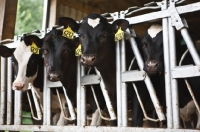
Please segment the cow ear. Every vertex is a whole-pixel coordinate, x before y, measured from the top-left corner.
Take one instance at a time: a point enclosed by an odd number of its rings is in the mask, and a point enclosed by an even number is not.
[[[28,35],[30,36],[25,36],[23,39],[25,43],[27,46],[32,45],[33,41],[37,46],[37,47],[41,48],[42,46],[42,38],[41,40],[38,36],[32,35]]]
[[[69,25],[73,31],[76,32],[77,32],[79,28],[79,24],[74,20],[72,18],[66,17],[61,17],[57,19],[57,24],[60,26],[64,26],[64,28],[67,28]]]
[[[0,46],[0,55],[3,57],[9,57],[13,55],[14,49],[11,49],[5,46]]]
[[[116,20],[112,23],[111,28],[112,32],[115,34],[119,28],[120,26],[121,28],[121,30],[124,31],[129,27],[129,22],[127,20],[123,19],[119,19],[117,20]]]

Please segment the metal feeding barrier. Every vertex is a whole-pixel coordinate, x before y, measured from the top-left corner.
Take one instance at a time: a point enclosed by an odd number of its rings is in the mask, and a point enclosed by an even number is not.
[[[21,125],[21,109],[22,105],[21,101],[21,92],[15,90],[15,98],[13,103],[12,100],[13,95],[11,86],[12,82],[12,70],[11,59],[1,58],[1,90],[0,97],[1,95],[0,116],[0,130],[22,130],[43,131],[83,131],[87,132],[92,131],[156,131],[154,130],[163,131],[192,131],[188,129],[180,129],[179,113],[178,90],[177,82],[176,78],[186,78],[200,75],[199,68],[200,60],[192,41],[188,33],[186,20],[180,17],[180,14],[183,14],[200,10],[200,2],[181,6],[176,6],[181,3],[185,0],[164,0],[160,2],[152,2],[144,6],[146,7],[131,7],[124,11],[101,14],[109,20],[125,19],[128,20],[130,25],[134,25],[145,22],[158,20],[162,19],[163,35],[164,61],[165,73],[166,101],[166,105],[167,129],[161,128],[140,128],[128,127],[127,106],[127,95],[126,82],[133,82],[133,87],[135,81],[144,81],[146,85],[155,108],[158,118],[159,119],[153,119],[148,117],[138,94],[137,95],[139,101],[146,119],[156,121],[161,121],[166,119],[155,93],[155,91],[148,75],[142,70],[144,63],[141,56],[134,38],[135,34],[133,29],[127,29],[128,39],[130,42],[131,46],[139,67],[140,71],[127,69],[125,64],[126,60],[125,53],[125,42],[123,39],[117,42],[116,43],[116,64],[117,106],[118,106],[117,113],[110,112],[110,119],[102,116],[100,109],[99,112],[102,118],[108,120],[118,119],[118,127],[101,126],[97,127],[93,126],[87,126],[86,119],[86,90],[83,85],[101,84],[101,89],[104,89],[104,85],[99,72],[96,70],[96,75],[85,75],[84,67],[79,64],[79,58],[77,57],[77,116],[77,118],[73,107],[70,108],[71,118],[69,118],[65,115],[67,119],[71,120],[77,119],[77,126],[51,126],[51,89],[46,87],[58,87],[63,85],[60,82],[56,83],[47,82],[44,75],[43,110],[43,125]],[[180,31],[187,45],[189,51],[195,63],[195,66],[188,65],[186,66],[176,66],[175,31],[174,27]],[[151,9],[162,10],[141,15],[130,17],[133,13],[147,9]],[[108,109],[112,108],[109,100],[106,102]],[[5,45],[11,47],[17,43],[14,43]],[[62,112],[63,111],[61,99],[59,98]],[[199,112],[199,106],[195,103],[198,110]],[[14,124],[13,121],[12,114],[14,114]],[[134,88],[137,94],[137,89],[135,86]],[[14,112],[12,109],[14,103]],[[56,89],[58,96],[60,95]],[[191,130],[195,132],[199,130]],[[7,79],[4,77],[7,76]],[[191,72],[184,72],[189,71]]]

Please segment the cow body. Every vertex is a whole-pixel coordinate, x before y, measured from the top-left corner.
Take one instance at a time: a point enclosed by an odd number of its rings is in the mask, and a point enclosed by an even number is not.
[[[34,54],[31,50],[30,45],[31,45],[33,41],[37,46],[37,47],[41,48],[42,44],[42,40],[40,39],[36,36],[30,35],[32,36],[28,36],[24,37],[24,42],[21,42],[18,47],[14,50],[8,48],[4,48],[0,47],[1,49],[5,49],[1,53],[1,55],[6,57],[11,56],[12,56],[12,60],[14,72],[16,78],[14,81],[12,86],[14,91],[15,90],[26,91],[29,87],[29,82],[32,86],[32,90],[33,89],[40,103],[41,107],[43,106],[43,77],[43,68],[44,60],[41,53],[37,54]],[[52,111],[53,113],[59,111],[56,109],[60,109],[57,96],[53,94],[52,95]],[[56,121],[52,121],[56,123],[54,124],[60,125],[64,125],[66,121],[65,120],[62,112],[61,110],[60,118]],[[65,108],[65,99],[64,94],[61,94],[61,99],[63,103],[63,107]],[[4,55],[7,54],[6,56]]]
[[[146,71],[150,76],[157,75],[161,76],[163,79],[164,75],[163,74],[164,68],[163,63],[164,65],[163,50],[163,42],[162,27],[163,26],[155,24],[157,25],[152,25],[143,36],[142,41],[142,50],[144,58],[145,63],[144,67],[144,71]],[[178,80],[179,102],[181,116],[183,120],[188,121],[190,118],[191,113],[195,113],[194,107],[194,103],[190,101],[192,100],[192,99],[188,91],[185,83],[183,79],[176,79]],[[199,96],[200,92],[200,88],[199,90],[200,85],[199,81],[200,77],[194,77],[190,78],[186,78],[191,86],[192,89],[199,105],[200,102],[200,98]],[[176,50],[177,48],[176,56],[178,61],[179,61],[182,55],[188,47],[185,45],[181,45],[180,43],[181,39],[179,38],[177,39]],[[194,64],[191,55],[187,54],[186,58],[183,60],[182,64],[185,65],[190,64]],[[164,82],[161,84],[164,85]]]
[[[77,81],[77,59],[75,55],[75,49],[79,43],[79,38],[77,38],[71,39],[64,36],[62,31],[56,29],[52,29],[50,32],[45,35],[43,43],[44,56],[45,64],[47,71],[47,78],[51,81],[61,81],[61,82],[65,88],[68,96],[74,108],[76,108],[76,103],[77,103],[76,99]],[[85,87],[87,90],[86,95],[87,103],[91,106],[93,115],[95,112],[98,116],[97,106],[96,106],[90,87]],[[63,21],[62,17],[58,23],[60,26],[64,26],[66,29],[69,25],[73,31],[76,31],[75,27],[76,23],[75,21],[70,18],[64,18],[64,20]],[[105,103],[103,99],[102,93],[100,89],[98,88],[94,88],[94,90],[97,96],[102,111]],[[96,126],[101,125],[101,119],[99,116],[95,117],[95,114],[90,125],[94,125]],[[98,87],[97,85],[93,87]]]

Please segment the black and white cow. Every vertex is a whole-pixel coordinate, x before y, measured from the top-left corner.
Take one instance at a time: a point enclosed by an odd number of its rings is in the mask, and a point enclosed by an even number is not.
[[[163,47],[163,42],[162,25],[157,24],[153,24],[147,31],[143,36],[142,41],[142,46],[144,61],[145,61],[144,70],[145,71],[151,76],[156,75],[158,75],[163,78],[164,77],[163,73],[164,69]],[[193,113],[196,111],[191,97],[188,91],[185,83],[182,79],[178,79],[179,100],[179,104],[181,117],[183,120],[188,121],[191,119],[191,113]],[[191,86],[192,89],[199,105],[200,102],[200,98],[199,93],[200,95],[200,88],[199,90],[200,85],[199,81],[200,77],[194,77],[190,78],[186,78]],[[187,48],[187,46],[180,43],[181,39],[179,37],[176,41],[176,45],[177,53],[176,51],[177,60],[179,61],[182,55]],[[190,55],[187,55],[183,62],[183,65],[188,64],[194,64],[194,63]],[[198,128],[199,126],[199,120],[197,126]],[[199,115],[198,113],[198,117],[199,119]]]
[[[43,75],[44,59],[43,59],[41,50],[40,50],[42,46],[42,39],[34,35],[28,35],[30,36],[26,36],[22,39],[25,41],[20,42],[19,46],[15,49],[11,49],[4,46],[0,46],[0,55],[4,57],[8,57],[12,56],[12,61],[13,65],[14,73],[16,77],[14,81],[12,86],[13,90],[17,90],[24,91],[28,90],[29,86],[29,82],[31,84],[39,101],[41,106],[43,103]],[[57,113],[57,109],[60,109],[60,107],[57,96],[53,94],[52,95],[52,112],[56,111]],[[59,119],[55,121],[53,119],[54,124],[60,125],[64,125],[66,122],[66,120],[63,115],[62,111],[61,111]],[[39,52],[37,52],[38,54],[31,52],[31,45],[33,44],[38,48]],[[61,99],[63,103],[63,108],[65,108],[65,104],[66,100],[65,99],[64,94],[61,94]]]
[[[82,54],[80,60],[82,65],[91,67],[95,66],[100,73],[103,79],[111,101],[111,103],[114,109],[114,112],[117,113],[116,94],[116,71],[115,50],[115,40],[114,36],[120,27],[122,31],[124,31],[128,28],[129,24],[128,21],[120,19],[115,21],[111,24],[108,23],[106,18],[105,18],[98,14],[94,13],[92,13],[85,17],[82,21],[79,26],[78,34],[80,35],[80,38]],[[110,125],[114,126],[118,124],[116,120],[112,120]]]
[[[63,36],[63,31],[53,28],[50,32],[45,35],[43,43],[43,47],[45,64],[47,71],[47,78],[51,81],[61,81],[67,92],[67,94],[69,98],[72,103],[74,108],[76,108],[76,104],[77,102],[76,98],[77,82],[77,58],[75,55],[75,50],[79,43],[79,38],[74,38],[72,39],[65,36]],[[91,105],[93,114],[92,121],[90,125],[101,125],[101,119],[98,112],[96,104],[95,104],[91,89],[86,87],[87,89],[87,93],[86,100],[87,98],[87,103]],[[73,32],[77,32],[78,28],[78,24],[73,19],[66,17],[64,18],[59,18],[57,22],[59,26],[64,26],[64,29],[70,27]],[[101,90],[98,88],[94,88],[96,94],[102,111],[105,104],[105,103],[104,99],[103,99]],[[94,86],[97,87],[99,86]]]

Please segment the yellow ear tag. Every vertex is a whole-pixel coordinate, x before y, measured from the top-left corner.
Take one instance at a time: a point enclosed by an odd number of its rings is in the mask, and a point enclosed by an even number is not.
[[[30,47],[31,52],[35,54],[39,54],[39,49],[35,43],[33,41],[32,44]]]
[[[75,56],[80,56],[82,54],[81,49],[81,44],[78,44],[80,45],[76,48],[75,52]]]
[[[74,33],[69,25],[67,28],[63,30],[63,35],[62,36],[70,39],[74,39]]]
[[[121,28],[120,26],[116,34],[115,35],[115,40],[116,42],[122,39],[123,39],[124,35],[124,31],[121,30]]]

